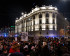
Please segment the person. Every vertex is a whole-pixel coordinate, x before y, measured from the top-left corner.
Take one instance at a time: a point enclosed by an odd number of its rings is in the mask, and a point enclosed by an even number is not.
[[[7,56],[8,54],[6,49],[5,48],[0,56]]]
[[[9,53],[11,53],[20,52],[20,48],[19,47],[21,46],[17,43],[13,43],[9,51]]]
[[[35,47],[33,45],[31,48],[30,56],[37,56],[35,52]]]
[[[50,56],[50,53],[46,42],[43,42],[43,46],[42,47],[40,56]]]
[[[9,52],[8,56],[12,54],[12,53],[19,52],[20,52],[20,47],[19,49],[20,45],[16,42],[14,42],[11,47],[9,51]]]
[[[2,43],[0,43],[0,55],[2,53],[3,47]]]

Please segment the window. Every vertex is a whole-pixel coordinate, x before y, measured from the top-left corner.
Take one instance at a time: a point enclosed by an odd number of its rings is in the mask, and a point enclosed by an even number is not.
[[[46,28],[48,31],[49,28],[47,24]]]
[[[26,27],[28,27],[28,24],[26,22]]]
[[[40,18],[39,24],[42,24],[42,20]]]
[[[25,19],[24,22],[25,24]]]
[[[35,26],[35,21],[33,22],[34,24]]]
[[[53,12],[53,18],[55,18],[55,14]]]
[[[49,17],[49,15],[50,14],[46,13],[46,17]]]
[[[33,19],[35,19],[35,16],[33,16]]]
[[[46,24],[49,24],[48,19],[46,19]]]
[[[20,22],[23,23],[23,20]]]
[[[39,14],[39,18],[42,18],[42,14]]]
[[[40,30],[43,28],[40,26],[39,29]]]
[[[53,30],[55,30],[55,26],[53,24]]]
[[[53,18],[53,24],[55,24],[55,20]]]
[[[33,31],[35,31],[35,26],[33,26]]]

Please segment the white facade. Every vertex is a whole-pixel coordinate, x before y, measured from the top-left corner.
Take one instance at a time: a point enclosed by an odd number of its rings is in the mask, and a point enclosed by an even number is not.
[[[56,7],[48,6],[45,6],[41,7],[37,7],[31,11],[31,12],[27,14],[23,14],[19,19],[15,21],[15,33],[28,32],[29,35],[33,36],[55,36],[57,33],[56,34],[57,30],[57,15],[58,11]],[[52,35],[50,35],[50,34],[51,34]]]

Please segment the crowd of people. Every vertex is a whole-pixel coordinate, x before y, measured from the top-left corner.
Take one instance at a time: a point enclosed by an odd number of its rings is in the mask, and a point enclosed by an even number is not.
[[[70,44],[69,46],[70,42],[69,44],[67,40],[66,42],[66,39],[62,38],[61,39],[55,38],[46,38],[46,41],[40,41],[40,39],[38,43],[33,42],[35,41],[31,42],[19,41],[11,40],[7,38],[3,38],[1,39],[0,40],[0,56],[70,56]]]

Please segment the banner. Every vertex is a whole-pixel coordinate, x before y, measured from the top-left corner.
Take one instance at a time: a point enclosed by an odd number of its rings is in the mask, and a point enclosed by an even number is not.
[[[21,35],[21,41],[28,41],[28,32],[22,32]]]

